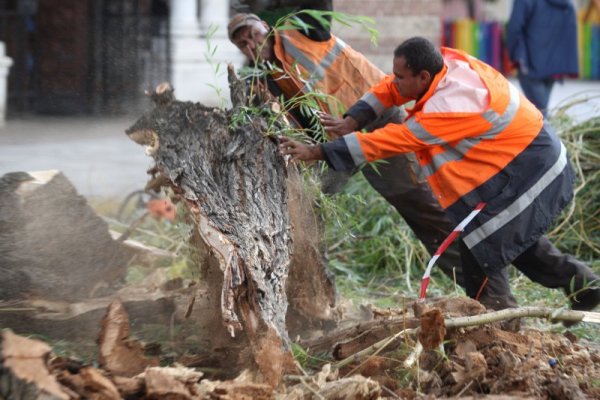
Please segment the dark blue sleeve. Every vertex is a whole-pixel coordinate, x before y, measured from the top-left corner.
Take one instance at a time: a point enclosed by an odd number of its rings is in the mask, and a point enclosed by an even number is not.
[[[323,152],[326,163],[333,169],[338,171],[345,170],[353,170],[356,166],[354,161],[344,139],[339,139],[321,144],[321,148]]]
[[[355,104],[350,107],[344,115],[344,116],[349,116],[358,122],[358,126],[357,131],[362,129],[371,122],[375,120],[377,116],[373,108],[364,101],[358,100]]]
[[[520,63],[523,67],[527,68],[527,56],[526,34],[530,10],[530,6],[529,1],[525,0],[513,1],[513,6],[509,20],[506,26],[506,30],[507,46],[510,59],[514,62]]]

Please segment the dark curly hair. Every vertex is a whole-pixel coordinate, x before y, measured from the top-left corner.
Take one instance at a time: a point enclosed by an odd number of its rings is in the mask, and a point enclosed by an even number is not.
[[[394,58],[403,57],[406,61],[407,67],[412,71],[413,75],[417,75],[421,71],[426,70],[433,76],[440,72],[443,67],[443,59],[439,50],[428,40],[422,37],[413,37],[403,42],[394,50]]]

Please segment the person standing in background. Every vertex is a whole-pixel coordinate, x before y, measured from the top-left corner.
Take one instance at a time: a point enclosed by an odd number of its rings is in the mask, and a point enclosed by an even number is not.
[[[549,99],[554,83],[561,80],[565,77],[577,77],[579,72],[576,11],[572,0],[515,0],[507,27],[507,43],[510,59],[516,66],[518,70],[518,79],[525,96],[547,117]]]

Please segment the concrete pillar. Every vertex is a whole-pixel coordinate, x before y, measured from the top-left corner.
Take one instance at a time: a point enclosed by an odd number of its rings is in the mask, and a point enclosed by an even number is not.
[[[7,82],[9,69],[12,64],[12,59],[5,55],[5,46],[3,42],[0,42],[0,126],[4,126],[5,122],[5,117],[7,101]]]
[[[198,102],[211,106],[230,105],[226,71],[226,65],[229,61],[239,68],[243,61],[243,55],[229,41],[227,37],[226,28],[229,17],[229,0],[201,0],[200,19],[198,17],[198,0],[171,0],[171,15],[172,65],[172,81],[175,91],[175,96],[180,100],[186,100]]]
[[[229,1],[207,0],[200,0],[201,7],[200,24],[203,32],[207,32],[211,29],[217,28],[216,36],[221,37],[227,37],[226,27],[229,19]]]
[[[174,39],[197,39],[200,35],[200,28],[198,18],[198,5],[197,0],[172,0],[170,11],[171,34]]]
[[[198,67],[202,62],[202,44],[200,36],[201,33],[197,15],[198,15],[197,0],[172,0],[170,10],[170,22],[172,73],[171,79],[175,92],[176,97],[181,100],[199,101],[197,86],[197,81],[199,72]]]

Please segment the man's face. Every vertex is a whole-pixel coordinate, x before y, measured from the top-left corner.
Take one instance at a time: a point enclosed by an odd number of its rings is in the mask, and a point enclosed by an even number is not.
[[[431,82],[431,77],[428,71],[424,70],[415,75],[412,70],[408,68],[405,58],[402,56],[394,58],[393,67],[393,73],[396,77],[394,82],[401,96],[411,99],[418,100],[427,90]]]
[[[234,34],[232,41],[234,45],[239,48],[248,59],[252,60],[256,63],[262,61],[270,61],[274,58],[272,41],[268,40],[269,30],[266,23],[257,21],[250,21],[250,25],[239,28]]]

